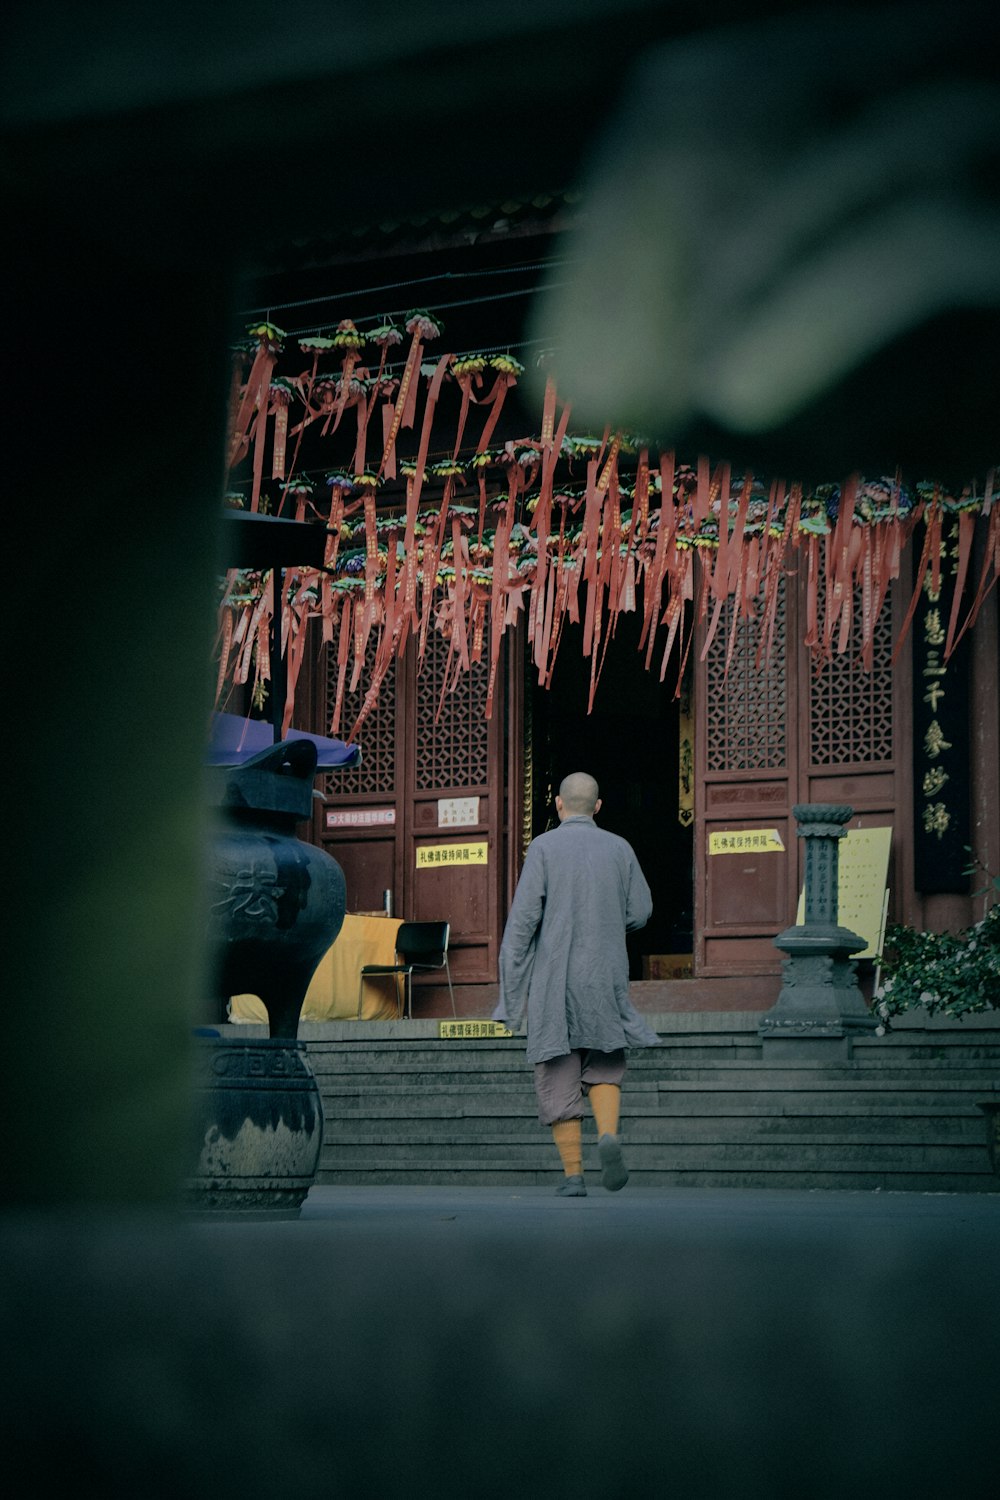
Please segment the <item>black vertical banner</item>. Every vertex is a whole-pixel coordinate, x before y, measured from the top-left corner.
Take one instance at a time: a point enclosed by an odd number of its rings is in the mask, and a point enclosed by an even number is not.
[[[939,591],[934,591],[930,566],[927,571],[912,624],[913,676],[913,763],[915,886],[923,893],[967,893],[970,834],[970,728],[968,634],[962,639],[945,666],[944,653],[957,569],[958,522],[956,517],[946,516],[942,530],[942,552]],[[918,565],[920,547],[914,547],[914,566]]]

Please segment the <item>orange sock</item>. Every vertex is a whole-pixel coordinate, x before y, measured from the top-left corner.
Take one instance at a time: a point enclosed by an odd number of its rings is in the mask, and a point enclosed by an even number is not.
[[[619,1086],[610,1084],[595,1084],[590,1086],[589,1097],[599,1136],[605,1134],[616,1135],[618,1130],[621,1091]]]
[[[578,1118],[557,1122],[551,1126],[554,1141],[559,1153],[566,1176],[582,1175],[582,1133],[581,1122]]]

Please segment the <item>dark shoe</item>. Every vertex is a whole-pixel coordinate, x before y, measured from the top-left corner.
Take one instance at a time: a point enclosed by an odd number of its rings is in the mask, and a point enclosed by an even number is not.
[[[564,1196],[588,1196],[583,1175],[570,1175],[565,1177],[564,1181],[556,1190],[557,1195]]]
[[[628,1173],[625,1167],[619,1138],[614,1135],[606,1134],[599,1137],[598,1150],[602,1172],[601,1178],[603,1187],[609,1191],[617,1191],[624,1187],[628,1180]]]

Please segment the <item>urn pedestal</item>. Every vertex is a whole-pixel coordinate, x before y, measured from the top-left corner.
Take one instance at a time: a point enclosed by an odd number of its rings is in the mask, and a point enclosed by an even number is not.
[[[195,1168],[184,1185],[187,1210],[235,1220],[296,1219],[317,1171],[323,1134],[322,1099],[302,1042],[268,1038],[238,1040],[198,1035],[196,1045],[193,1114]]]

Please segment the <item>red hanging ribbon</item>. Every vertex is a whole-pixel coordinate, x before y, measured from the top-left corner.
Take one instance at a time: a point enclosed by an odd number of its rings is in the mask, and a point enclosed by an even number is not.
[[[404,424],[404,416],[411,403],[410,394],[412,389],[415,398],[415,376],[419,367],[421,352],[421,336],[418,328],[413,331],[411,344],[401,378],[394,409],[385,440],[385,444],[378,471],[379,477],[383,474],[390,456],[393,451],[400,427]]]
[[[936,549],[938,571],[940,563],[940,520],[941,504],[939,495],[936,489],[925,513],[925,537],[918,566],[915,586],[893,654],[891,665],[895,665],[905,639],[909,631],[923,587],[924,580],[932,554]],[[923,507],[918,507],[918,516]]]
[[[352,602],[349,596],[344,596],[340,613],[340,626],[338,638],[338,653],[337,657],[338,671],[334,710],[332,715],[329,733],[332,737],[339,734],[346,682],[346,675],[350,649],[352,610]]]
[[[943,659],[947,662],[964,633],[964,629],[956,636],[957,621],[968,569],[975,524],[974,514],[966,510],[960,512],[958,517],[959,531],[957,567],[953,595]]]

